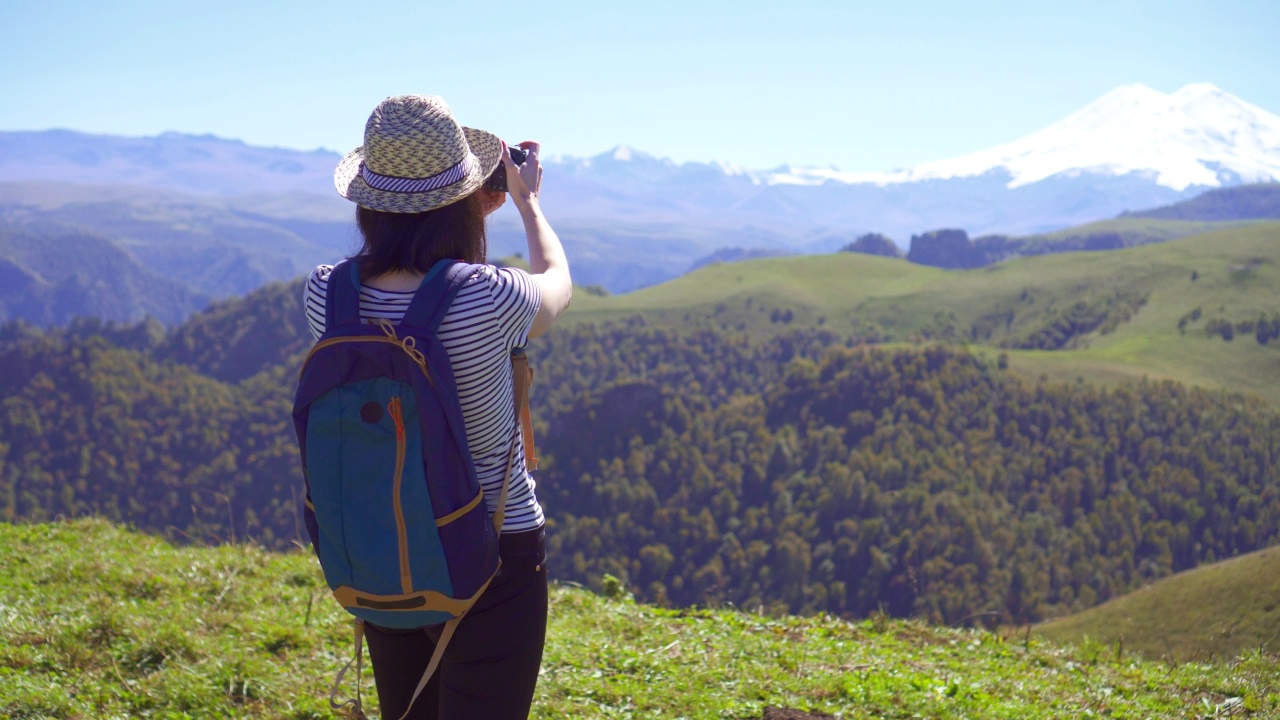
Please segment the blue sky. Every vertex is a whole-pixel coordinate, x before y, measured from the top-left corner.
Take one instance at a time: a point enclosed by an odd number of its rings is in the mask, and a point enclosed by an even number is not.
[[[721,160],[754,168],[833,164],[845,170],[884,170],[949,157],[1017,139],[1068,114],[1116,86],[1140,82],[1167,93],[1191,82],[1210,82],[1272,112],[1280,113],[1279,3],[1272,0],[1007,2],[694,2],[508,2],[502,1],[336,2],[40,2],[0,0],[0,130],[60,128],[142,136],[172,130],[232,137],[256,144],[345,151],[359,144],[368,111],[385,96],[405,93],[442,94],[463,123],[495,131],[508,140],[540,139],[546,152],[589,156],[621,143],[676,160]]]

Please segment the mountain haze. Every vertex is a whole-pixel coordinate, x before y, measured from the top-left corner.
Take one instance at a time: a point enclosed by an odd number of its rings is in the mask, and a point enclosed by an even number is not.
[[[356,237],[348,207],[329,208],[325,199],[313,194],[232,199],[134,186],[103,186],[40,182],[0,183],[0,264],[14,279],[0,286],[0,318],[25,320],[40,325],[63,323],[78,315],[114,321],[137,321],[148,314],[166,323],[178,323],[212,299],[245,294],[272,281],[294,279],[321,262],[332,260],[352,251]],[[293,216],[281,216],[281,206]]]
[[[42,181],[97,185],[135,185],[196,194],[228,196],[298,192],[332,194],[332,180],[326,188],[320,179],[331,176],[339,158],[335,153],[322,150],[307,152],[289,149],[259,147],[210,135],[191,135],[171,132],[153,137],[127,137],[90,134],[67,130],[0,132],[0,181],[19,182]]]
[[[973,235],[1045,233],[1188,199],[1207,189],[1280,179],[1280,118],[1211,85],[1194,83],[1168,95],[1137,84],[1115,89],[1069,117],[1013,143],[969,155],[892,172],[844,172],[831,168],[751,169],[723,162],[677,163],[623,145],[591,158],[549,157],[542,204],[565,242],[579,281],[625,292],[676,277],[703,258],[835,251],[867,232],[885,233],[903,247],[910,236],[941,228],[963,228]],[[0,133],[0,180],[10,198],[21,194],[15,187],[35,184],[46,198],[55,185],[110,187],[138,186],[199,197],[235,216],[237,240],[226,243],[231,254],[206,256],[198,263],[214,263],[249,252],[231,263],[256,266],[245,282],[253,286],[337,257],[336,249],[349,250],[352,234],[351,205],[337,196],[331,180],[338,153],[253,147],[237,141],[170,133],[146,139],[53,131]],[[505,207],[491,222],[491,255],[500,256],[523,249],[523,231],[512,207]],[[80,213],[79,230],[119,240],[131,233],[130,222]],[[193,227],[178,227],[175,238],[223,233],[206,216]],[[119,191],[94,190],[89,194],[108,215]],[[218,287],[197,283],[195,290],[218,296]],[[54,214],[60,222],[68,212],[60,206]]]

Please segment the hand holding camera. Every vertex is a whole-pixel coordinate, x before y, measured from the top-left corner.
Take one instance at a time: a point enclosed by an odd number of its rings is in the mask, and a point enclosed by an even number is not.
[[[532,141],[525,141],[516,146],[509,146],[504,143],[505,151],[502,163],[485,182],[485,189],[496,192],[510,192],[517,204],[522,204],[538,196],[542,171],[538,157],[539,143]]]

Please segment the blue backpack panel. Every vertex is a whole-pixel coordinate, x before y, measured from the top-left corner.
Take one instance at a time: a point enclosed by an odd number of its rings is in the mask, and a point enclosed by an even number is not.
[[[477,272],[477,266],[449,260],[438,262],[422,281],[399,324],[362,322],[359,311],[359,272],[356,260],[347,260],[333,268],[328,283],[325,332],[308,355],[301,370],[293,413],[306,486],[304,518],[325,578],[338,602],[357,618],[357,668],[363,619],[383,627],[408,628],[450,623],[438,648],[438,655],[459,618],[472,606],[499,569],[498,540],[506,497],[505,482],[495,517],[489,514],[469,450],[456,385],[448,356],[436,333],[440,323],[461,286]],[[507,475],[515,458],[513,445]]]

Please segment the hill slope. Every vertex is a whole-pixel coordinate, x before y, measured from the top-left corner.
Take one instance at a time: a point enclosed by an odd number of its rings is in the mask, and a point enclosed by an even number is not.
[[[1103,253],[1089,252],[1021,258],[982,269],[949,271],[853,253],[758,260],[704,268],[665,284],[614,297],[575,297],[567,322],[587,322],[642,314],[648,323],[671,326],[703,322],[763,336],[814,324],[873,340],[903,341],[915,338],[938,338],[1004,348],[1015,370],[1066,379],[1168,378],[1191,384],[1246,391],[1280,403],[1280,344],[1260,345],[1244,330],[1230,343],[1205,331],[1210,319],[1250,325],[1261,315],[1280,313],[1280,223],[1270,221],[1151,245]]]
[[[275,280],[289,280],[350,250],[356,237],[349,204],[312,201],[303,196],[228,200],[136,187],[102,187],[39,183],[0,183],[0,232],[44,237],[92,236],[114,255],[156,277],[154,292],[137,298],[128,295],[106,298],[131,312],[98,316],[104,319],[139,318],[159,302],[173,308],[160,316],[167,322],[177,322],[209,299],[241,295]],[[49,243],[29,247],[20,255],[0,244],[0,257],[23,267],[60,266],[68,262],[60,245]],[[202,300],[197,304],[171,302],[174,286]],[[5,319],[20,317],[37,323],[38,317],[14,314]],[[95,281],[86,279],[81,286],[92,287]]]
[[[1183,716],[1188,707],[1268,716],[1280,710],[1280,671],[1272,659],[1254,653],[1233,664],[1168,666],[1132,661],[1114,664],[1098,649],[1070,650],[1035,642],[1026,645],[983,632],[946,629],[880,618],[854,624],[832,618],[768,618],[736,611],[673,612],[559,586],[552,591],[548,644],[532,715],[548,719],[617,717],[758,718],[770,704],[837,714],[847,718],[942,716],[998,718],[1064,718],[1096,713],[1125,717]],[[311,554],[273,554],[245,545],[183,549],[94,520],[48,525],[0,525],[0,590],[7,606],[0,627],[0,715],[7,717],[215,717],[315,719],[337,717],[327,706],[328,683],[351,649],[347,616],[331,601]],[[363,675],[369,709],[377,708],[368,664]]]
[[[177,323],[207,302],[207,296],[185,284],[149,270],[108,239],[76,229],[48,229],[42,233],[0,225],[0,320],[18,319],[41,326],[66,324],[76,317],[90,316],[109,321],[137,322],[148,315],[166,323]]]
[[[1112,250],[1157,243],[1218,231],[1246,227],[1256,224],[1257,220],[1241,219],[1195,220],[1191,219],[1163,219],[1140,215],[1127,215],[1118,218],[1091,223],[1054,232],[1017,238],[1015,248],[1017,255],[1038,255],[1070,252]]]
[[[1196,197],[1175,204],[1138,212],[1125,213],[1130,217],[1154,218],[1175,220],[1208,221],[1255,219],[1280,219],[1280,181],[1211,190]]]
[[[1227,658],[1248,649],[1264,648],[1273,653],[1280,645],[1280,547],[1273,547],[1176,574],[1089,610],[1037,626],[1037,632],[1056,641],[1079,642],[1087,637],[1110,646],[1121,640],[1124,646],[1153,658],[1166,657],[1186,659]]]

